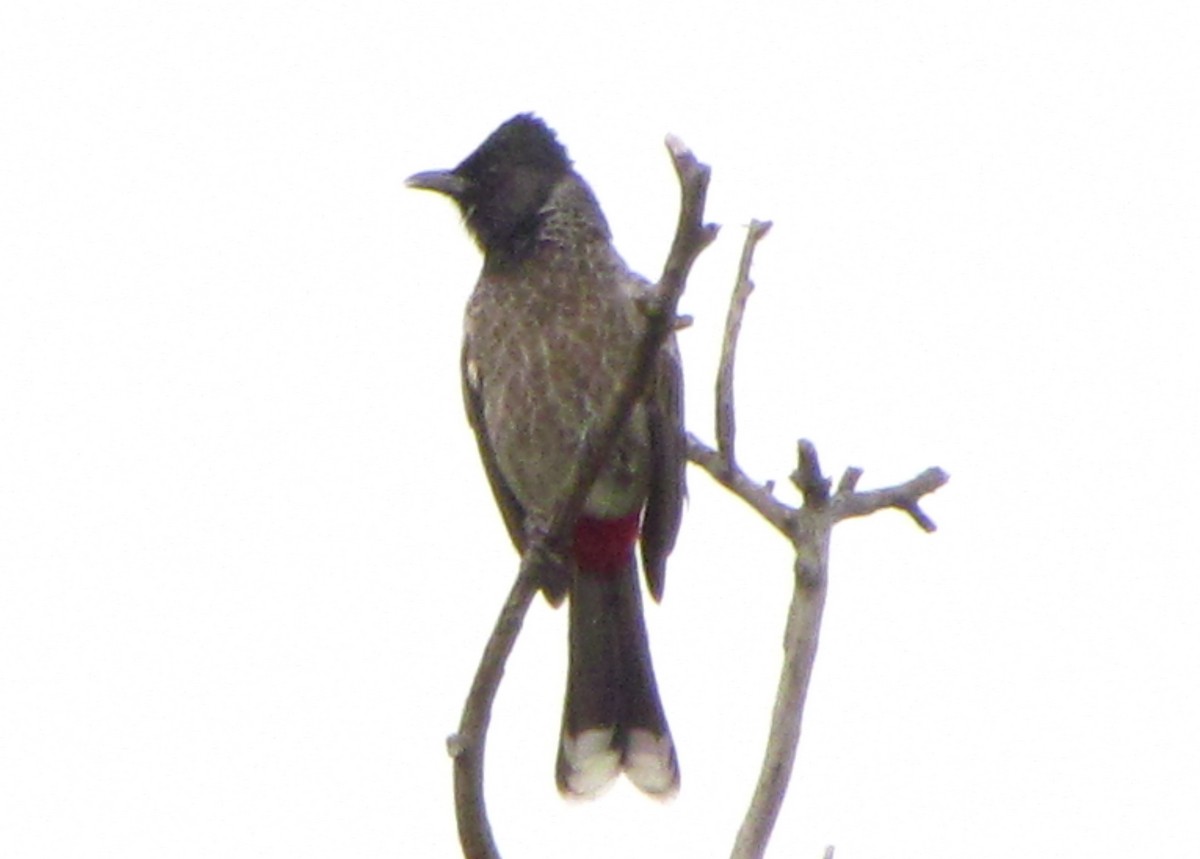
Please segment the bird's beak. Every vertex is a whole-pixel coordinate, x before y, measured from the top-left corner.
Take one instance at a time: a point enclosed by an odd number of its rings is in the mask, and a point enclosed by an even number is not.
[[[458,200],[468,187],[466,181],[452,171],[444,170],[435,170],[417,173],[407,178],[405,184],[410,188],[426,190],[437,192]]]

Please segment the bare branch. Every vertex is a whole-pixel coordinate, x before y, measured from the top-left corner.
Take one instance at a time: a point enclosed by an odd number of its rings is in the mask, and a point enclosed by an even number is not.
[[[717,448],[727,466],[732,468],[736,464],[735,447],[736,426],[733,387],[736,348],[746,304],[754,287],[750,274],[755,249],[758,243],[770,230],[772,222],[752,220],[749,224],[740,259],[736,284],[727,314],[720,361],[716,384],[716,426]]]
[[[792,526],[788,535],[795,551],[793,596],[785,632],[783,665],[766,748],[758,782],[738,833],[732,855],[736,859],[757,859],[763,855],[787,791],[799,741],[805,702],[816,654],[826,592],[828,560],[832,521],[827,508],[829,480],[822,475],[815,447],[803,439],[798,445],[799,463],[792,479],[805,495],[806,503],[789,518]]]
[[[694,435],[688,433],[688,456],[690,461],[703,469],[718,482],[754,509],[781,532],[790,538],[791,528],[791,519],[795,512],[792,508],[775,498],[772,493],[774,484],[758,484],[745,475],[741,470],[728,464],[718,451],[707,446]]]
[[[738,833],[732,853],[733,859],[758,859],[764,853],[788,788],[799,740],[804,706],[817,649],[827,586],[829,549],[833,526],[842,519],[867,515],[889,506],[906,511],[926,532],[935,529],[932,521],[919,507],[919,499],[943,485],[949,477],[936,467],[899,486],[862,493],[856,491],[863,470],[848,467],[831,494],[832,481],[823,474],[815,445],[804,438],[797,444],[797,467],[789,477],[803,498],[803,505],[796,510],[773,497],[773,483],[762,484],[748,477],[736,464],[734,445],[736,432],[732,382],[736,343],[752,286],[749,273],[754,246],[770,226],[752,222],[743,250],[742,258],[728,313],[717,383],[716,432],[718,442],[715,450],[689,433],[688,458],[746,503],[789,539],[795,552],[793,598],[785,631],[784,658],[764,759],[756,788]],[[832,858],[833,848],[828,847],[825,855]]]
[[[564,561],[562,551],[591,486],[607,458],[628,415],[645,390],[662,347],[677,326],[676,309],[693,262],[716,235],[716,226],[703,224],[704,205],[710,172],[677,138],[669,137],[667,143],[681,186],[681,212],[673,245],[655,294],[642,306],[647,318],[646,329],[623,382],[609,406],[604,419],[588,432],[549,523],[537,523],[529,537],[516,579],[487,644],[465,704],[458,732],[449,739],[448,747],[454,761],[454,789],[460,842],[466,859],[500,859],[487,817],[483,789],[484,753],[492,706],[507,661],[535,592],[549,570],[561,570]]]
[[[867,515],[886,508],[896,508],[908,513],[921,528],[927,532],[936,531],[936,524],[918,507],[920,498],[937,490],[949,480],[949,475],[937,467],[928,469],[906,483],[891,487],[864,492],[855,492],[852,485],[844,492],[841,486],[832,503],[835,521]]]
[[[659,313],[670,311],[670,321],[673,327],[675,310],[691,267],[697,257],[716,238],[718,227],[712,224],[705,224],[703,220],[708,184],[711,173],[709,166],[699,162],[692,151],[676,136],[668,135],[665,141],[681,186],[681,208],[675,236],[657,288]],[[656,352],[649,356],[649,362],[655,358]]]
[[[862,470],[853,468],[846,470],[834,495],[830,496],[830,480],[822,474],[815,446],[803,439],[798,444],[798,467],[791,477],[805,498],[805,504],[797,510],[774,498],[768,487],[756,482],[737,467],[729,467],[719,453],[689,434],[689,459],[762,515],[764,519],[786,535],[794,548],[794,591],[785,634],[784,661],[760,777],[731,854],[736,859],[756,859],[764,853],[787,790],[800,735],[803,710],[816,653],[827,585],[829,549],[833,526],[841,520],[893,507],[906,511],[925,531],[933,530],[933,524],[918,505],[920,498],[945,484],[949,475],[934,467],[902,485],[865,492],[854,491]]]
[[[738,833],[731,856],[735,859],[756,859],[764,853],[787,791],[799,742],[804,706],[817,650],[826,589],[824,579],[812,577],[798,551],[795,567],[796,584],[785,630],[784,662],[772,716],[768,742],[755,791]],[[815,567],[825,569],[828,557],[828,530],[823,530],[824,541],[816,550]]]
[[[523,620],[541,579],[535,547],[531,545],[522,558],[520,570],[485,648],[463,711],[458,732],[448,739],[448,749],[454,761],[454,790],[457,825],[464,856],[470,859],[498,859],[499,855],[488,822],[483,791],[484,755],[491,710],[507,659],[523,624]]]

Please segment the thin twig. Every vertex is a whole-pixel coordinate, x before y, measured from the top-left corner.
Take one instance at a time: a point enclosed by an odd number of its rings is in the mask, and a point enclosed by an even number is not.
[[[736,429],[733,382],[736,349],[745,308],[754,286],[750,276],[755,248],[770,230],[772,223],[753,220],[749,224],[739,263],[737,280],[726,318],[721,357],[716,382],[716,431],[717,449],[722,456],[727,467],[732,468],[736,465],[735,443]]]
[[[745,475],[740,469],[728,465],[718,451],[701,442],[694,434],[688,433],[688,456],[690,461],[699,466],[718,482],[754,509],[765,519],[790,539],[792,518],[795,513],[794,509],[774,497],[771,484],[758,484]]]
[[[716,236],[716,226],[703,224],[704,205],[710,171],[676,138],[668,136],[667,143],[681,186],[681,210],[676,235],[656,291],[642,306],[648,323],[626,375],[603,419],[587,433],[549,522],[538,525],[530,535],[515,581],[486,646],[463,711],[459,730],[447,743],[454,762],[454,789],[460,842],[466,859],[500,859],[486,813],[483,786],[485,745],[492,705],[507,661],[530,604],[548,565],[561,567],[564,562],[561,551],[591,487],[635,404],[643,395],[662,347],[676,328],[676,308],[694,260]]]

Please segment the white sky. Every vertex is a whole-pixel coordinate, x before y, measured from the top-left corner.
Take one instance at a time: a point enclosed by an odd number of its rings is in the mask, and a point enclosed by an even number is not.
[[[555,127],[598,194],[630,263],[656,276],[674,225],[677,191],[661,138],[677,132],[714,168],[709,214],[725,231],[698,266],[683,305],[698,321],[685,336],[691,428],[706,436],[719,329],[746,221],[776,221],[760,255],[738,371],[742,461],[755,476],[785,481],[797,436],[815,439],[828,471],[862,465],[871,488],[940,464],[953,481],[925,505],[942,530],[928,537],[895,512],[844,525],[835,534],[831,593],[795,778],[776,833],[773,856],[815,857],[831,842],[841,858],[1200,856],[1200,566],[1196,562],[1200,281],[1200,13],[1196,4],[1163,2],[609,3],[599,12],[514,0],[504,3],[19,3],[0,8],[0,853],[5,856],[456,857],[446,736],[454,728],[478,655],[516,567],[462,415],[457,374],[460,316],[479,262],[449,203],[402,189],[409,172],[453,165],[513,112],[535,109]],[[789,552],[764,523],[698,473],[663,605],[650,611],[656,666],[682,760],[683,794],[663,807],[622,784],[595,804],[564,804],[552,776],[565,665],[565,615],[536,602],[500,693],[488,757],[490,810],[505,857],[725,856],[760,763],[789,589]]]

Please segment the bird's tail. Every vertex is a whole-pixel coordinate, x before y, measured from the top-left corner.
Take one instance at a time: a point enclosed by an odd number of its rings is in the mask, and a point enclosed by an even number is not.
[[[596,796],[622,771],[644,793],[663,798],[673,795],[679,786],[679,769],[676,753],[658,693],[648,645],[635,557],[631,547],[622,569],[598,573],[585,570],[574,573],[569,596],[569,671],[557,768],[557,784],[562,794],[584,798]]]

